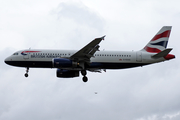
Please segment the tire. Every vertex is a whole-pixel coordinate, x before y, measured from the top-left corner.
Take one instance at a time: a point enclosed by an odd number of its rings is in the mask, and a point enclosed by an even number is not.
[[[28,77],[28,75],[29,74],[25,73],[25,77]]]
[[[85,75],[83,78],[83,82],[87,82],[88,80],[88,79]]]

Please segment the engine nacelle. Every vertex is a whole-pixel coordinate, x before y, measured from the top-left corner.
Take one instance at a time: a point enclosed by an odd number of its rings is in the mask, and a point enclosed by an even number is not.
[[[73,62],[72,60],[64,58],[55,58],[53,60],[52,59],[53,67],[58,68],[64,68],[73,67],[77,67],[77,62]]]
[[[57,68],[56,76],[62,78],[66,78],[79,77],[79,71],[70,70],[58,69]]]

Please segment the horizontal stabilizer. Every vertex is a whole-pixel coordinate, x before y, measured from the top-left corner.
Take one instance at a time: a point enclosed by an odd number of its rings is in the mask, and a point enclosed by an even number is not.
[[[173,48],[170,48],[166,49],[152,56],[152,58],[158,59],[156,58],[158,58],[167,56],[172,49]]]

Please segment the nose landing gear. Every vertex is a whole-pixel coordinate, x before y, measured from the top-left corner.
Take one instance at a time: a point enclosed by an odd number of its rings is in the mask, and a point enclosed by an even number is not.
[[[27,67],[26,72],[24,75],[26,77],[28,77],[29,67]]]
[[[82,82],[87,82],[88,80],[88,78],[86,76],[87,73],[86,70],[82,70],[81,73],[83,76],[82,80],[84,81]]]

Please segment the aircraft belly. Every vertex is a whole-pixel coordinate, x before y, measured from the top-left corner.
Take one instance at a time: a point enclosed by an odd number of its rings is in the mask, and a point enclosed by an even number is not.
[[[52,68],[53,66],[52,65],[52,61],[8,61],[8,64],[13,66],[22,67],[27,67],[42,68]]]
[[[102,63],[98,62],[100,63],[96,62],[92,62],[90,65],[90,68],[94,68],[105,69],[121,69],[135,67],[147,65],[147,63],[112,63],[108,62],[110,63],[106,62],[100,62]]]

